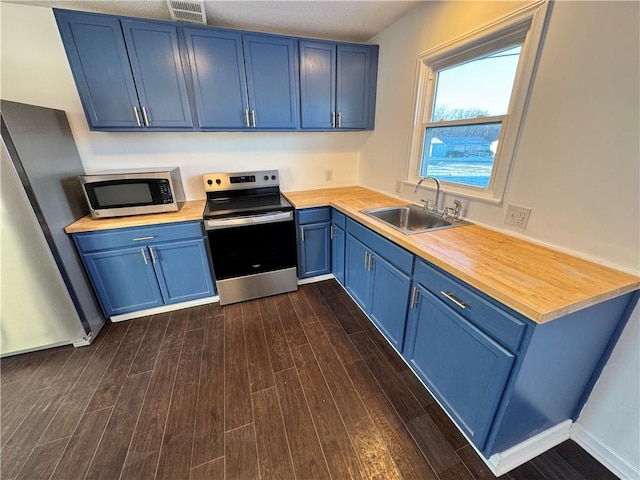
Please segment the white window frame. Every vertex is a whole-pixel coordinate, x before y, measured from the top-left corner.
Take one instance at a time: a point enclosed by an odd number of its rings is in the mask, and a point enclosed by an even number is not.
[[[481,200],[489,203],[500,204],[503,200],[525,113],[542,44],[542,40],[550,12],[549,1],[543,0],[534,3],[488,25],[420,54],[417,61],[415,105],[409,155],[409,165],[407,181],[414,183],[418,181],[423,153],[423,144],[427,128],[440,126],[439,122],[430,120],[435,99],[436,75],[439,70],[475,59],[484,55],[521,44],[522,46],[507,115],[464,120],[459,122],[445,122],[448,127],[457,124],[481,123],[491,120],[503,120],[490,183],[486,188],[445,181],[441,181],[442,191],[459,196]],[[429,188],[426,181],[423,186]]]

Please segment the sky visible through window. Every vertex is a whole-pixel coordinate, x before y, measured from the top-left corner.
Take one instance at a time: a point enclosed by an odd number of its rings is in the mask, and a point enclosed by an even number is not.
[[[455,120],[474,119],[480,116],[489,117],[503,115],[507,113],[520,53],[521,45],[493,53],[456,66],[440,70],[438,74],[434,105],[431,117],[432,122]],[[443,180],[486,188],[489,184],[498,140],[502,126],[501,122],[445,127],[426,127],[421,175],[431,175]]]

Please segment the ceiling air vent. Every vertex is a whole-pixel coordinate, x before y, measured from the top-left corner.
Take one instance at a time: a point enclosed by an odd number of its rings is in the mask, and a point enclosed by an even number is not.
[[[169,8],[170,13],[173,20],[193,23],[206,24],[206,16],[204,6],[204,0],[167,0],[167,4]]]

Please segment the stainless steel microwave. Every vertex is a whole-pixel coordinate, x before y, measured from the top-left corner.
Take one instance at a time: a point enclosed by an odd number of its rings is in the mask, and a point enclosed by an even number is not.
[[[177,211],[185,200],[179,167],[158,169],[133,169],[114,171],[107,171],[79,177],[92,217],[97,219],[124,216]]]

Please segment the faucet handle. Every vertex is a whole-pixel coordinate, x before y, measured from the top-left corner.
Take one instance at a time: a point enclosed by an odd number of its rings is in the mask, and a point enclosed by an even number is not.
[[[456,200],[454,200],[455,209],[454,210],[453,218],[456,222],[459,218],[459,216],[462,209],[462,205],[460,201]]]
[[[425,205],[422,207],[426,210],[430,210],[432,208],[431,206],[432,202],[428,200],[422,199],[419,201],[421,202]]]

